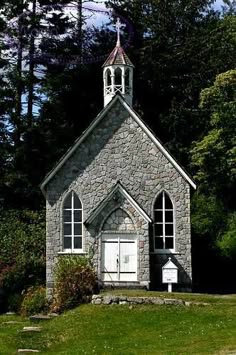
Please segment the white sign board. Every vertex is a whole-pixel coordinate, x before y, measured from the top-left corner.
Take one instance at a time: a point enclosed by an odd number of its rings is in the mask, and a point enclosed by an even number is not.
[[[162,282],[165,283],[177,283],[178,281],[178,270],[176,269],[163,269],[162,278]]]
[[[171,286],[172,283],[178,283],[178,268],[171,260],[171,258],[170,257],[168,261],[162,268],[162,282],[164,283],[168,283],[168,285],[170,288],[167,289],[171,289]]]

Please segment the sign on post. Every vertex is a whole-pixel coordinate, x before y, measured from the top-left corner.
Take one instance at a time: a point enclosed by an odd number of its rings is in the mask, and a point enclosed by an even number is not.
[[[168,261],[162,268],[162,282],[168,284],[168,292],[172,292],[172,284],[174,283],[178,283],[178,268],[171,260],[171,258],[170,257]]]

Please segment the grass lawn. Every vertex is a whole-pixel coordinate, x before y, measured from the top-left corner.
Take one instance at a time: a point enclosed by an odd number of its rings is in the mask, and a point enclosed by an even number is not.
[[[42,321],[38,323],[42,328],[42,333],[21,333],[20,330],[26,325],[30,325],[29,321],[16,316],[0,316],[0,355],[16,354],[17,348],[28,348],[41,350],[41,354],[118,354],[122,355],[139,354],[236,354],[236,296],[226,297],[184,295],[180,298],[192,300],[196,297],[200,302],[207,299],[210,304],[206,306],[192,306],[188,307],[168,305],[136,305],[131,307],[127,305],[100,306],[96,305],[83,305],[49,321]],[[142,294],[135,290],[127,293],[137,296]],[[4,322],[14,320],[24,323],[8,324]],[[170,295],[162,293],[164,298]]]

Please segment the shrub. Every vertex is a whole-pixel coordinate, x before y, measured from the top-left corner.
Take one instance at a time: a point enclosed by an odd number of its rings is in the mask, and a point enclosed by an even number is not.
[[[59,258],[54,271],[55,277],[55,284],[54,299],[52,305],[52,310],[55,312],[60,312],[66,309],[73,308],[79,304],[88,302],[95,289],[96,285],[96,275],[88,259],[84,257],[73,255],[75,256],[63,256],[59,257]]]
[[[33,285],[43,283],[45,282],[45,216],[44,212],[37,212],[26,210],[22,210],[18,211],[14,210],[0,210],[0,288],[4,296],[3,304],[9,304],[8,299],[9,295],[13,293],[20,293],[25,289]]]
[[[5,265],[1,267],[0,276],[0,286],[5,292],[9,292],[11,293],[15,291],[21,291],[22,285],[23,285],[27,282],[25,272],[20,265],[13,264],[11,265]]]
[[[13,293],[15,294],[10,294],[8,297],[8,311],[12,312],[16,312],[16,313],[20,312],[20,310],[23,298],[23,295],[18,293]]]
[[[24,316],[41,313],[46,311],[47,310],[46,291],[45,287],[41,286],[36,286],[38,287],[32,287],[28,289],[23,298],[21,305],[20,313]]]
[[[229,214],[228,221],[226,229],[222,234],[217,241],[217,245],[224,256],[232,260],[236,260],[236,212]]]

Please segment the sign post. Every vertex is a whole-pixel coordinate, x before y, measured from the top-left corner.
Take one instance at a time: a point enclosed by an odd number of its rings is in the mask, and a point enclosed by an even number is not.
[[[172,284],[174,283],[178,283],[178,268],[171,260],[171,258],[170,257],[168,261],[162,268],[162,282],[168,284],[168,292],[172,292]]]

